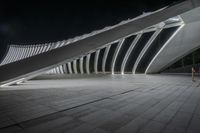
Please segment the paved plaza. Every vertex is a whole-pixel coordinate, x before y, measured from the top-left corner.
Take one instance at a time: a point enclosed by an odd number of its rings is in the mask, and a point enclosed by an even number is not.
[[[200,133],[200,89],[199,85],[200,81],[192,82],[190,76],[166,75],[130,75],[79,75],[52,77],[46,78],[45,76],[16,85],[0,88],[0,133],[72,133]]]

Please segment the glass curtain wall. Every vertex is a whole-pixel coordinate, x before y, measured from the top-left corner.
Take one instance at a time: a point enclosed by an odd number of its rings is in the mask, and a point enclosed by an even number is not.
[[[163,72],[168,73],[191,73],[191,68],[194,67],[195,71],[199,73],[200,71],[200,48],[187,55],[181,59],[179,60],[175,63],[163,71]]]

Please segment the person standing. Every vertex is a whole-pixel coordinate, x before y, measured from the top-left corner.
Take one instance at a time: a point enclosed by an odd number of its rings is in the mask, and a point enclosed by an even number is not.
[[[194,75],[195,77],[195,70],[193,66],[192,69],[192,81],[195,82]]]

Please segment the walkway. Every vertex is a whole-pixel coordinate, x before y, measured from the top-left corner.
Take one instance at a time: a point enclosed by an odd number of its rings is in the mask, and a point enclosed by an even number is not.
[[[191,77],[186,76],[164,75],[101,75],[97,77],[95,75],[79,77],[75,75],[71,77],[52,78],[48,79],[42,78],[29,81],[19,85],[2,88],[0,90],[0,132],[17,133],[37,133],[41,132],[56,133],[139,133],[200,133],[200,88],[197,83],[191,83]]]

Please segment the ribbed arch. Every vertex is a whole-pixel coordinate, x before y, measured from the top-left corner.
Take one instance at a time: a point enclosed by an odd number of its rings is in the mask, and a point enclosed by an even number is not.
[[[122,63],[121,70],[121,74],[124,74],[125,69],[127,62],[128,59],[131,53],[131,52],[134,48],[140,38],[141,38],[142,34],[143,33],[138,33],[134,40],[131,44],[127,51]]]
[[[116,50],[118,43],[119,42],[112,44],[111,43],[110,47],[107,57],[105,67],[105,71],[110,73],[112,68],[112,61],[114,57],[114,54]]]
[[[11,53],[12,49],[10,46],[8,49],[8,51],[1,63],[2,65],[8,63],[9,63],[9,61],[12,51]]]
[[[67,74],[66,68],[66,64],[63,64],[62,67],[63,74]]]
[[[74,74],[75,74],[79,73],[77,71],[77,67],[76,60],[73,60],[73,66]]]
[[[99,55],[97,68],[98,72],[103,72],[103,59],[105,51],[106,48],[101,48],[103,49],[100,49]]]
[[[130,53],[130,54],[126,62],[126,64],[124,70],[125,73],[132,73],[133,67],[135,63],[135,62],[139,55],[142,50],[150,38],[153,34],[155,32],[146,32],[148,33],[143,33],[139,39],[136,43],[134,47]]]
[[[71,63],[70,62],[71,65],[71,69],[73,75],[75,73],[74,68],[74,64],[72,60]]]
[[[94,73],[95,61],[95,52],[94,52],[90,54],[89,67],[90,73]]]
[[[81,57],[80,60],[80,73],[83,74],[84,74],[83,65],[83,57]]]
[[[146,43],[138,56],[133,68],[133,72],[135,75],[136,71],[136,70],[140,61],[141,61],[141,59],[147,50],[148,48],[159,34],[162,30],[162,28],[158,28],[160,29],[157,29],[149,39],[147,43]]]
[[[97,75],[98,73],[98,63],[100,50],[97,50],[95,53],[95,59],[94,70]]]
[[[80,74],[81,73],[80,68],[80,59],[77,59],[76,61],[77,73]]]
[[[27,49],[23,46],[22,45],[21,50],[20,56],[19,60],[23,59],[23,56],[26,50]]]
[[[108,55],[108,53],[110,49],[110,45],[108,45],[105,50],[103,57],[102,67],[103,73],[106,73],[105,66],[106,68],[106,62]]]
[[[83,59],[83,72],[86,73],[87,73],[86,66],[86,56],[84,56]]]
[[[68,66],[68,63],[65,64],[66,72],[68,74],[70,74]]]
[[[125,59],[125,54],[126,54],[128,50],[135,38],[135,35],[131,35],[133,36],[130,36],[126,38],[125,39],[121,46],[117,55],[117,56],[115,64],[114,72],[117,73],[121,73],[121,68],[124,57]]]
[[[68,64],[69,74],[73,74],[71,64],[71,62],[68,62]]]
[[[89,74],[90,74],[90,56],[92,55],[88,54],[86,57],[86,73]]]
[[[170,37],[178,28],[179,27],[172,27],[170,28],[164,29],[159,33],[151,44],[145,52],[138,65],[136,69],[136,73],[144,73],[147,68],[148,65],[153,58],[160,49],[164,44]]]

